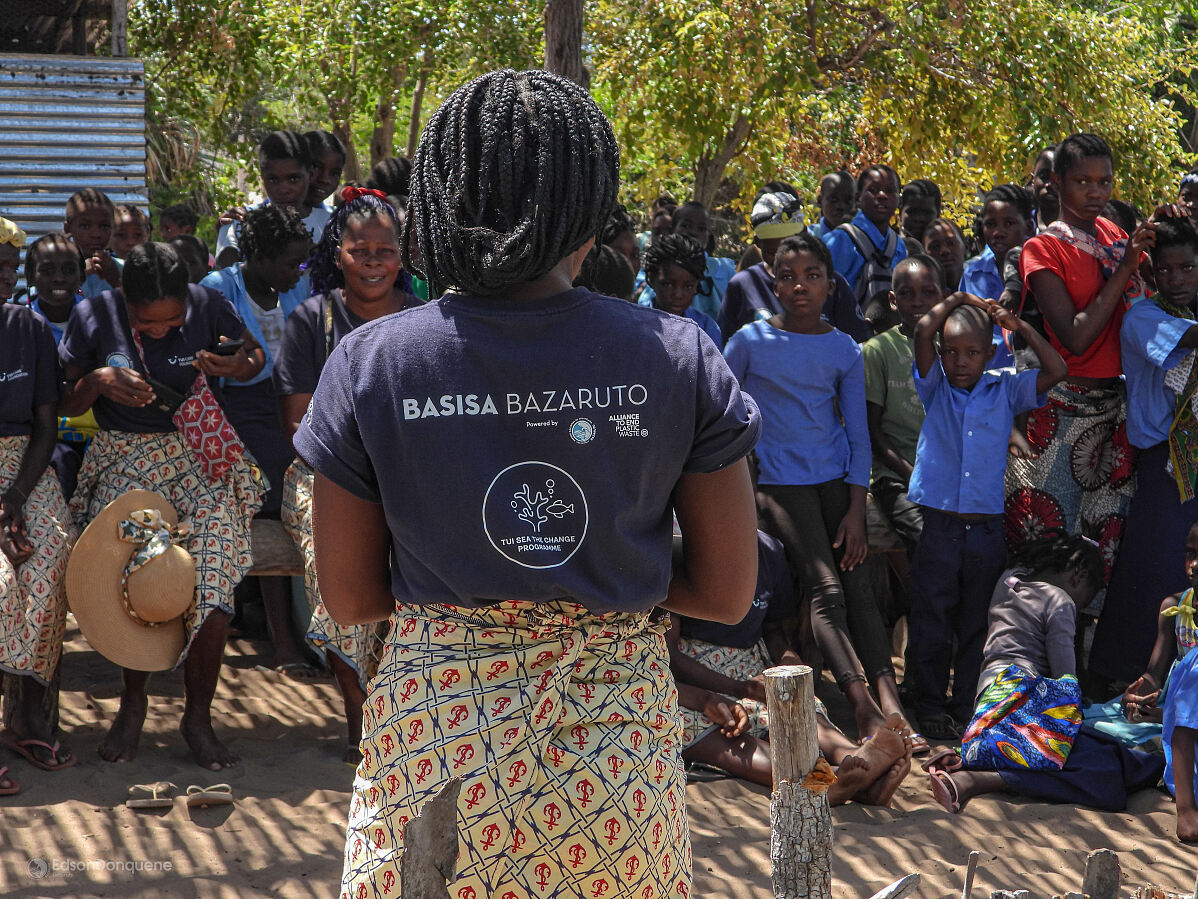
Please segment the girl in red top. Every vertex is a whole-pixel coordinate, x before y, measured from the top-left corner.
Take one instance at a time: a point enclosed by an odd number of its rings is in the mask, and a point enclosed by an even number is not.
[[[1072,134],[1058,146],[1051,179],[1060,202],[1059,219],[1025,244],[1020,264],[1025,293],[1033,293],[1043,314],[1049,341],[1068,364],[1069,376],[1048,392],[1048,404],[1029,415],[1026,437],[1038,455],[1029,459],[1010,457],[1006,477],[1007,536],[1010,544],[1060,533],[1082,533],[1100,542],[1107,578],[1116,555],[1134,487],[1131,447],[1125,435],[1126,395],[1121,379],[1120,325],[1129,301],[1145,291],[1137,270],[1145,248],[1152,244],[1153,227],[1143,224],[1131,237],[1099,214],[1112,195],[1113,159],[1109,145],[1095,134]]]

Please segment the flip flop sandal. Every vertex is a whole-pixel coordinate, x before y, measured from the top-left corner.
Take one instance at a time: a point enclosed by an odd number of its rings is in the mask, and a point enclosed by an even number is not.
[[[911,748],[912,756],[921,756],[931,752],[931,746],[927,739],[920,733],[913,732],[904,735],[904,740]]]
[[[686,767],[686,780],[688,784],[713,782],[732,778],[731,774],[719,768],[700,762],[687,762]]]
[[[932,770],[930,774],[930,785],[933,796],[937,803],[947,811],[953,814],[960,814],[961,806],[957,787],[949,774],[941,770]]]
[[[173,805],[174,792],[177,788],[173,783],[165,782],[160,782],[149,784],[137,784],[129,787],[129,797],[126,802],[126,807],[137,810],[145,810],[169,808]]]
[[[209,806],[231,805],[234,801],[230,784],[218,784],[207,787],[196,785],[187,786],[187,806],[205,808]]]
[[[942,749],[934,754],[921,765],[922,770],[929,773],[937,772],[951,773],[961,769],[963,763],[958,753],[952,749]]]
[[[0,796],[8,796],[17,794],[20,790],[20,785],[8,775],[10,769],[6,766],[0,766],[0,782],[7,780],[9,785],[7,786],[0,786]]]
[[[21,756],[30,764],[42,770],[52,772],[72,767],[78,762],[77,757],[73,756],[68,761],[59,761],[59,753],[62,748],[60,742],[56,741],[52,746],[44,741],[33,739],[18,740],[10,734],[0,734],[0,744]],[[55,764],[48,763],[36,757],[29,747],[43,748],[49,752]]]

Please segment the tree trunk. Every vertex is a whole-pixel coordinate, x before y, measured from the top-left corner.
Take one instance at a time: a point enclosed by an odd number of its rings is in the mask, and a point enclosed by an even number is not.
[[[428,72],[431,66],[427,58],[419,73],[413,93],[410,112],[406,150],[406,155],[409,160],[415,157],[421,131],[421,112],[424,94],[427,86]]]
[[[775,666],[765,671],[767,705],[770,710],[770,742],[774,776],[774,788],[771,798],[771,855],[774,899],[830,899],[830,866],[833,831],[826,789],[835,780],[830,769],[819,755],[812,668],[804,666]]]
[[[712,155],[701,156],[695,165],[694,176],[694,199],[710,208],[715,199],[726,169],[731,160],[739,153],[752,129],[753,123],[749,118],[742,114],[737,117],[732,127],[725,136],[719,151]]]
[[[545,11],[545,70],[567,77],[585,88],[589,88],[589,73],[583,63],[582,46],[584,15],[584,0],[547,0]]]
[[[370,164],[372,168],[381,160],[394,155],[394,145],[396,112],[395,103],[399,92],[406,78],[406,67],[401,65],[391,67],[388,83],[382,89],[376,108],[376,123],[370,143]]]

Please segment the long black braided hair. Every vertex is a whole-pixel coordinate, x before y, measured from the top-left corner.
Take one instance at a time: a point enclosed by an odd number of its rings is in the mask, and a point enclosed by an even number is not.
[[[366,194],[344,202],[337,207],[326,224],[320,240],[314,248],[309,258],[306,270],[310,278],[310,295],[327,294],[335,289],[344,287],[345,282],[343,270],[335,263],[343,238],[346,225],[351,218],[359,221],[386,220],[396,236],[397,248],[400,244],[400,216],[385,200],[370,194]],[[401,269],[398,283],[407,292],[411,292],[409,280]]]
[[[478,77],[455,92],[432,116],[423,132],[412,168],[410,202],[402,243],[404,265],[440,287],[482,296],[501,294],[507,287],[539,279],[601,230],[615,204],[618,186],[619,153],[609,121],[585,90],[567,79],[541,70],[518,72],[508,69]],[[409,249],[409,236],[414,228],[422,260],[414,266]]]
[[[269,204],[258,208],[247,211],[238,236],[238,244],[245,260],[258,256],[268,259],[276,259],[294,242],[309,242],[312,236],[299,214],[290,208]]]

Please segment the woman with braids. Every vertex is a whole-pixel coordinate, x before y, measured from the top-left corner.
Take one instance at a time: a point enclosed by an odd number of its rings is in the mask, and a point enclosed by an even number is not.
[[[1133,452],[1126,429],[1127,405],[1120,346],[1120,330],[1126,308],[1146,291],[1138,269],[1153,238],[1152,225],[1145,223],[1131,237],[1100,214],[1111,197],[1114,178],[1113,157],[1108,144],[1098,135],[1081,133],[1066,138],[1056,149],[1052,180],[1060,205],[1059,219],[1025,243],[1019,262],[1026,294],[1035,294],[1050,343],[1066,361],[1069,375],[1048,393],[1048,404],[1029,415],[1025,436],[1038,455],[1028,458],[1011,455],[1006,474],[1006,531],[1009,544],[1052,534],[1081,533],[1099,542],[1108,579],[1121,542],[1135,485]]]
[[[407,232],[417,234],[423,276],[448,290],[440,300],[360,325],[333,349],[294,443],[314,471],[314,542],[323,602],[341,626],[393,620],[364,709],[362,750],[349,817],[342,896],[381,895],[397,886],[406,823],[453,778],[462,779],[457,796],[458,856],[450,896],[671,897],[689,891],[690,861],[677,707],[665,642],[666,621],[649,616],[655,606],[734,624],[745,616],[755,587],[755,516],[746,456],[759,432],[758,410],[693,323],[570,286],[616,200],[619,156],[610,125],[584,89],[551,73],[503,71],[479,77],[454,93],[428,121],[414,161]],[[671,578],[671,509],[676,510],[684,542],[685,565]]]
[[[301,267],[312,248],[308,228],[295,210],[270,204],[247,212],[239,235],[244,261],[211,273],[200,284],[217,291],[230,300],[265,355],[265,366],[245,383],[223,383],[221,400],[230,422],[263,472],[268,488],[258,517],[278,519],[281,507],[284,475],[295,453],[280,421],[278,401],[271,379],[272,367],[281,347],[285,320],[308,296],[308,279],[301,276]],[[314,676],[317,672],[304,661],[302,642],[291,623],[289,581],[284,577],[258,577],[270,636],[275,650],[274,667],[278,672],[301,678]]]
[[[149,489],[164,495],[191,526],[191,537],[182,544],[196,561],[196,600],[184,618],[186,641],[178,664],[184,667],[185,707],[180,728],[197,763],[214,771],[235,764],[239,758],[215,736],[209,711],[219,675],[235,587],[250,568],[249,521],[261,504],[263,487],[259,469],[245,456],[221,474],[210,474],[200,454],[186,444],[166,406],[166,390],[184,396],[204,383],[196,374],[248,382],[260,374],[265,363],[264,352],[229,302],[214,290],[188,283],[186,267],[169,244],[149,242],[134,248],[126,260],[121,290],[105,292],[76,306],[59,348],[67,385],[59,414],[75,416],[92,407],[101,430],[90,442],[70,507],[80,530],[110,502],[133,489]],[[117,717],[98,752],[108,762],[134,759],[147,708],[148,672],[123,669],[124,689]],[[235,337],[244,344],[231,355],[217,355],[211,349]]]
[[[406,288],[407,279],[401,267],[399,215],[385,202],[381,191],[349,187],[342,194],[344,202],[334,213],[310,259],[308,271],[315,294],[298,307],[287,319],[282,345],[273,368],[273,383],[280,402],[284,430],[289,440],[298,429],[328,356],[346,335],[367,322],[420,303]],[[307,635],[326,660],[334,674],[343,697],[348,727],[346,761],[358,763],[365,687],[376,672],[387,622],[375,622],[341,628],[327,613],[317,588],[312,539],[312,469],[301,459],[294,460],[284,477],[282,515],[284,524],[305,559],[305,587],[312,614]]]
[[[946,749],[925,762],[933,796],[944,809],[957,814],[974,796],[1002,791],[1041,800],[1076,804],[1112,812],[1124,809],[1130,793],[1157,784],[1165,765],[1160,757],[1124,747],[1117,739],[1081,724],[1081,692],[1077,682],[1074,643],[1077,609],[1086,607],[1103,584],[1103,561],[1095,542],[1079,535],[1062,535],[1025,543],[1012,552],[1013,568],[1003,573],[993,595],[975,715],[963,738],[961,754]]]

